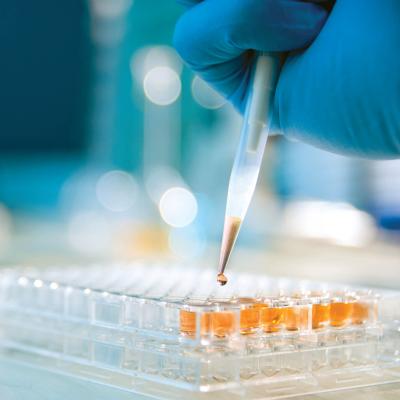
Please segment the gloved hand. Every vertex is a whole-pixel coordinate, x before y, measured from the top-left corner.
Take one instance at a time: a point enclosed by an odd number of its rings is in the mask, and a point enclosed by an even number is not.
[[[247,88],[248,68],[252,53],[248,49],[267,51],[290,51],[281,72],[276,91],[274,110],[274,125],[287,137],[298,139],[334,152],[371,158],[400,158],[400,0],[337,0],[329,16],[321,0],[309,2],[298,0],[180,0],[187,5],[192,5],[177,23],[174,40],[177,50],[190,67],[228,99],[238,110],[243,111]]]

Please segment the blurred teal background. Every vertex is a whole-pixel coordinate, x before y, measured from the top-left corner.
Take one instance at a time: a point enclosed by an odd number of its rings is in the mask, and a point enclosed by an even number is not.
[[[112,0],[24,2],[18,0],[3,4],[0,19],[0,204],[0,255],[5,260],[15,257],[14,242],[29,249],[26,254],[42,254],[42,249],[48,252],[73,251],[80,257],[134,257],[160,254],[187,259],[203,257],[210,244],[217,244],[221,233],[227,184],[240,128],[240,118],[225,101],[183,65],[171,44],[175,21],[183,10],[174,1]],[[397,233],[400,229],[400,161],[371,162],[341,157],[275,136],[268,145],[263,172],[248,219],[244,226],[239,246],[268,250],[276,237],[302,237],[347,246],[367,246],[379,237],[398,243]]]

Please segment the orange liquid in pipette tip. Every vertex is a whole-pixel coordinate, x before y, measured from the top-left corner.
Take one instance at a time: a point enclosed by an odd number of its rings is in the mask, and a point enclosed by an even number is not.
[[[219,267],[219,272],[217,276],[217,281],[221,286],[225,285],[228,281],[227,277],[223,274],[228,261],[237,237],[240,229],[241,223],[241,219],[237,217],[228,216],[225,220],[220,256]]]

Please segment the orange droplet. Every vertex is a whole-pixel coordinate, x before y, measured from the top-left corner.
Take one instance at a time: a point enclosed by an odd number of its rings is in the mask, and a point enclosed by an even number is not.
[[[222,286],[224,286],[228,281],[227,277],[223,274],[221,273],[217,275],[217,282]]]

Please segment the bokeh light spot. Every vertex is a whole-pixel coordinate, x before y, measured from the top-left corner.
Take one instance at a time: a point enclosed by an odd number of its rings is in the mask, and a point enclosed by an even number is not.
[[[189,225],[197,217],[198,207],[195,196],[187,189],[180,187],[172,187],[164,193],[160,200],[159,209],[161,216],[166,223],[174,227],[183,227]]]
[[[223,106],[227,101],[217,92],[212,88],[203,80],[197,76],[195,76],[192,82],[191,88],[193,97],[198,104],[205,108],[210,109],[217,109]]]
[[[151,69],[145,76],[143,84],[144,93],[149,100],[155,104],[162,106],[166,106],[175,102],[178,98],[181,92],[181,81],[179,76],[175,70],[166,66],[159,66]]]
[[[129,210],[133,205],[136,199],[138,191],[137,183],[131,175],[123,171],[118,170],[114,170],[108,172],[101,176],[96,185],[96,193],[98,201],[103,205],[103,207],[111,211],[118,212],[123,212]]]

